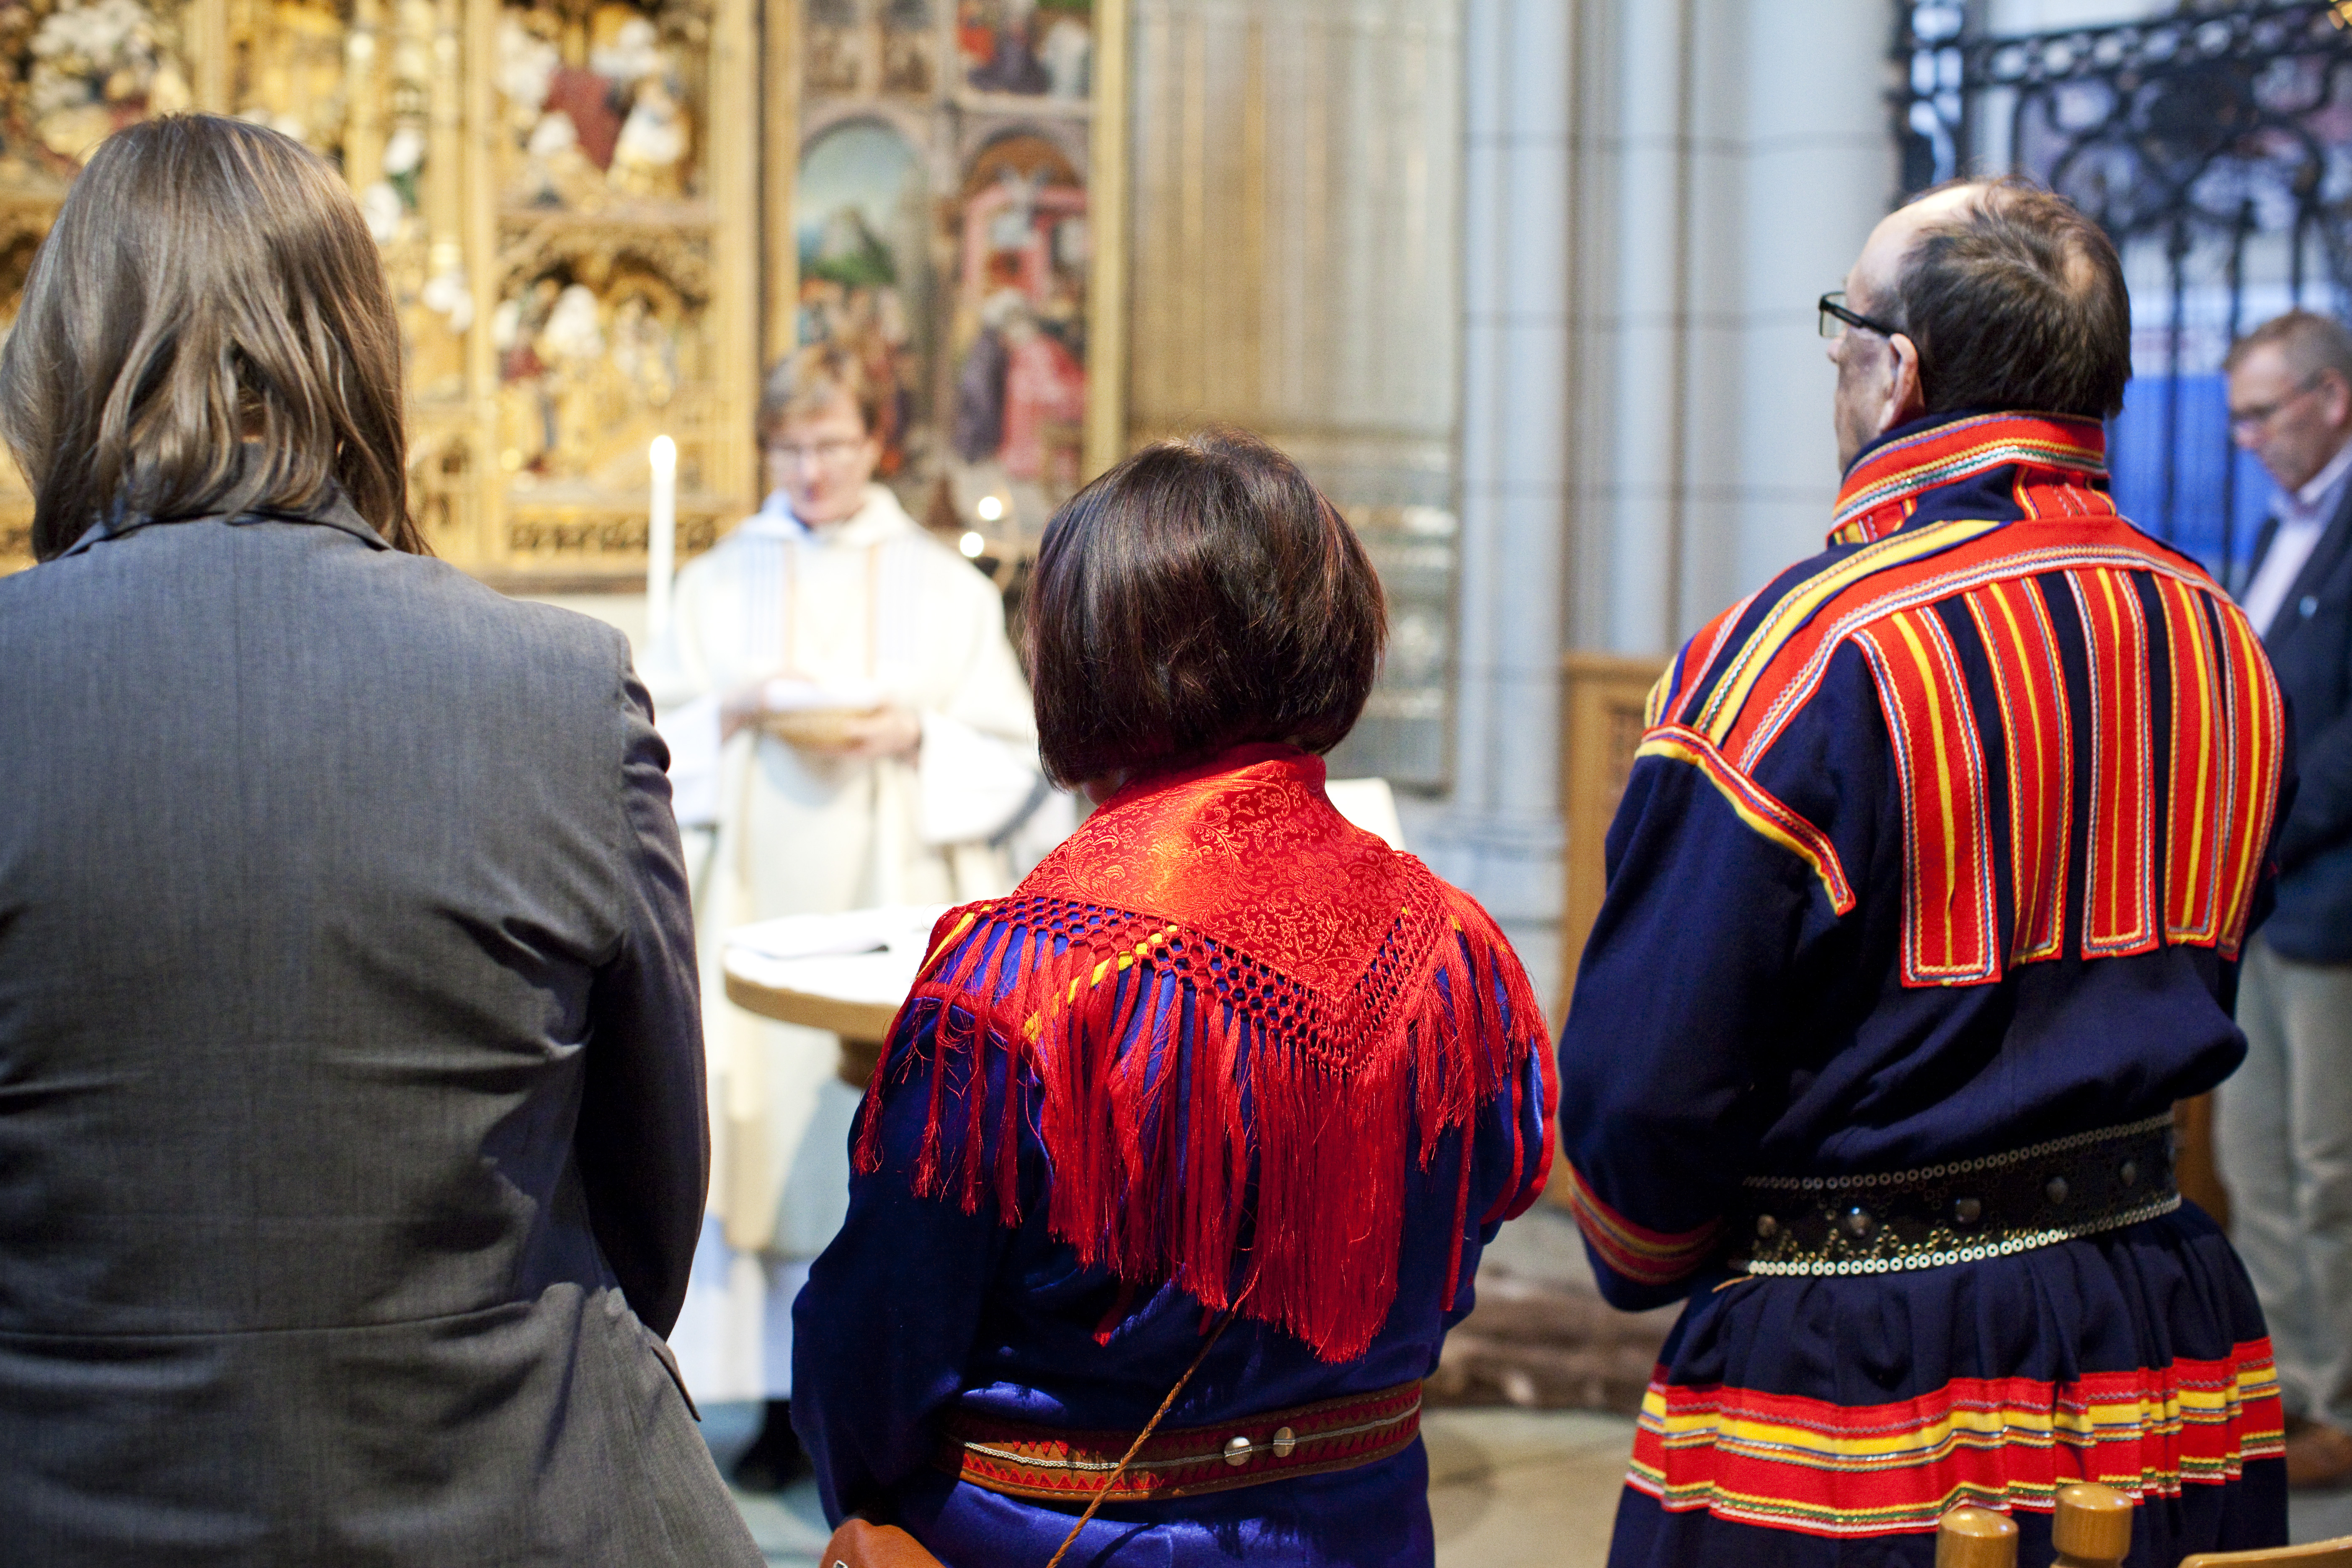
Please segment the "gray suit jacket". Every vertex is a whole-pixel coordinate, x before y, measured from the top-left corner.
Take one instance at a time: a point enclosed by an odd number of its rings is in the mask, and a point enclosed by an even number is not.
[[[677,1314],[698,1225],[709,1156],[690,921],[660,745],[620,637],[583,616],[506,600],[440,563],[395,552],[344,506],[312,518],[189,521],[93,535],[0,589],[0,1563],[51,1564],[758,1564],[657,1339]]]

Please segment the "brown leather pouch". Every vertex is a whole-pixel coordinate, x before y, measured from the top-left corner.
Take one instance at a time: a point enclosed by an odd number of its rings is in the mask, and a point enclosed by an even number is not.
[[[827,1542],[819,1560],[819,1568],[943,1568],[943,1564],[910,1535],[896,1526],[879,1525],[853,1515],[843,1522]]]

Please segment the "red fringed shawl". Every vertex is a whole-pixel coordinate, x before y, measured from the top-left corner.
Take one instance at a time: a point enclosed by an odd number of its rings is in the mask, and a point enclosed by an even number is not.
[[[1082,1258],[1131,1282],[1171,1280],[1214,1310],[1232,1304],[1238,1260],[1255,1271],[1243,1311],[1296,1334],[1330,1362],[1360,1355],[1381,1328],[1396,1292],[1408,1159],[1427,1170],[1445,1131],[1465,1134],[1444,1305],[1457,1290],[1478,1110],[1506,1093],[1517,1113],[1528,1052],[1542,1061],[1541,1151],[1513,1142],[1513,1162],[1541,1161],[1535,1173],[1515,1168],[1503,1202],[1532,1200],[1551,1156],[1552,1083],[1544,1023],[1524,972],[1499,931],[1477,903],[1339,815],[1324,795],[1322,761],[1284,746],[1249,746],[1202,768],[1131,785],[1103,806],[1007,899],[970,905],[943,916],[861,1114],[857,1168],[878,1169],[884,1081],[918,1019],[936,1016],[929,1121],[912,1179],[921,1195],[956,1195],[969,1213],[990,1186],[1007,1224],[1017,1223],[1018,1077],[1032,1075],[1049,1171],[1048,1229]],[[992,1119],[988,1105],[990,1052],[1001,1053],[1004,1091]],[[958,1127],[942,1091],[950,1077],[966,1087]],[[1168,1005],[1154,981],[1171,973],[1184,981]]]

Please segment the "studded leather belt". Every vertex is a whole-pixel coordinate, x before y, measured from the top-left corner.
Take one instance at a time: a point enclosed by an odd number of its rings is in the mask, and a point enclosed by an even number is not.
[[[1226,1424],[1155,1431],[1113,1484],[1103,1500],[1114,1503],[1181,1498],[1359,1467],[1402,1451],[1418,1435],[1422,1386],[1415,1381],[1370,1393],[1245,1416]],[[937,1467],[986,1489],[1020,1498],[1080,1505],[1095,1497],[1134,1440],[1132,1432],[1067,1431],[955,1411],[944,1417]]]
[[[2151,1219],[2177,1208],[2181,1200],[2174,1179],[2171,1112],[2078,1134],[2015,1151],[1892,1173],[1818,1178],[1759,1176],[1745,1181],[1746,1213],[1734,1234],[1732,1268],[1759,1276],[1828,1276],[1913,1270],[2012,1254]]]

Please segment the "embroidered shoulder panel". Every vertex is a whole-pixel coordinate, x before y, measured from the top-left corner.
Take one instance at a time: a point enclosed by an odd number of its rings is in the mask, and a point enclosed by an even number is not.
[[[1531,1203],[1549,1170],[1555,1085],[1546,1028],[1524,968],[1477,902],[1336,815],[1323,793],[1319,761],[1282,752],[1165,781],[1109,802],[1008,898],[948,912],[898,1022],[861,1115],[856,1166],[871,1173],[883,1159],[878,1100],[929,1055],[929,1104],[909,1175],[919,1194],[956,1197],[970,1213],[987,1195],[1009,1224],[1020,1218],[1016,1144],[1031,1124],[1049,1163],[1046,1224],[1086,1263],[1133,1282],[1171,1280],[1205,1303],[1284,1327],[1333,1362],[1359,1355],[1379,1331],[1397,1293],[1405,1183],[1414,1161],[1423,1173],[1451,1139],[1460,1162],[1444,1306],[1458,1288],[1481,1110],[1508,1100],[1509,1171],[1491,1220]],[[1529,1063],[1543,1103],[1528,1123]]]
[[[2105,507],[2083,509],[2059,486],[2021,499],[2052,510],[2034,521],[1951,520],[1917,523],[1850,551],[1702,630],[1660,683],[1644,751],[1701,764],[1727,796],[1769,796],[1752,783],[1772,746],[1819,690],[1837,653],[1852,646],[1873,678],[1894,751],[1905,837],[1903,981],[1917,985],[1990,983],[2011,964],[2059,957],[2074,942],[2084,958],[2128,956],[2168,944],[2206,945],[2234,957],[2242,940],[2275,812],[2284,722],[2276,687],[2244,615],[2192,564],[2149,542]],[[1834,851],[1821,833],[1748,799],[1742,818],[1811,860],[1834,901]]]

